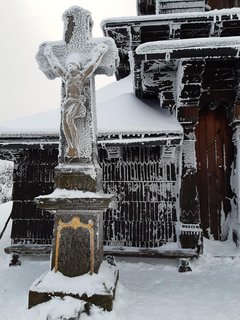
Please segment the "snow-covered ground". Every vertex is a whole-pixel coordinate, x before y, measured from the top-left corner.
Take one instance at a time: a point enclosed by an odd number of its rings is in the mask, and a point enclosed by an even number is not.
[[[240,257],[230,258],[213,258],[212,253],[227,255],[227,251],[234,255],[239,254],[230,241],[225,246],[216,242],[207,241],[206,245],[207,249],[205,255],[192,263],[193,272],[184,274],[177,273],[177,260],[157,259],[122,259],[117,261],[120,271],[120,282],[118,286],[114,310],[109,313],[94,307],[90,318],[85,313],[80,319],[87,320],[185,320],[235,320],[240,319]],[[49,268],[49,258],[22,257],[22,267],[8,268],[10,257],[4,253],[3,248],[10,243],[10,224],[0,243],[0,320],[46,320],[46,314],[49,312],[53,314],[60,311],[66,314],[79,305],[77,301],[69,298],[63,301],[56,300],[27,311],[28,291],[35,279]],[[11,203],[0,204],[0,229],[1,231],[11,209]]]

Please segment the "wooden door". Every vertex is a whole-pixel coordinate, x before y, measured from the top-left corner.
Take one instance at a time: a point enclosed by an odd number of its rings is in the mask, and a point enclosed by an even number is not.
[[[198,181],[198,188],[200,203],[201,220],[204,236],[209,238],[213,238],[216,240],[224,240],[226,236],[224,228],[221,228],[227,216],[231,210],[231,205],[230,200],[232,197],[232,193],[230,185],[231,167],[233,159],[232,131],[228,124],[225,108],[220,107],[212,111],[211,110],[202,108],[199,115],[199,122],[196,128],[196,143],[197,159]]]

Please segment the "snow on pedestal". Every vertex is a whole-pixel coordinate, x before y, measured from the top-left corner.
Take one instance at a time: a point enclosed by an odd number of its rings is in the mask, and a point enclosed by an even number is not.
[[[75,6],[64,12],[63,19],[65,24],[64,33],[64,41],[54,42],[45,42],[40,46],[37,58],[40,68],[48,78],[53,79],[57,77],[62,77],[62,92],[59,164],[55,169],[55,184],[56,190],[50,195],[37,197],[36,201],[39,208],[54,212],[55,216],[53,249],[51,259],[51,269],[67,277],[66,286],[70,285],[70,277],[76,279],[87,274],[93,275],[98,272],[103,260],[103,213],[115,196],[104,194],[102,190],[101,170],[97,160],[96,135],[96,116],[94,74],[99,73],[110,75],[114,72],[118,62],[117,49],[113,40],[109,38],[91,39],[92,18],[89,12],[81,8]],[[51,285],[45,289],[45,293],[40,292],[36,286],[30,291],[29,300],[29,306],[44,302],[46,296],[59,296],[69,295],[71,290],[55,290]],[[95,298],[91,302],[100,306],[111,311],[114,293],[109,291],[95,292],[94,277],[89,284]],[[114,288],[115,288],[118,276],[118,270],[113,266],[115,275]],[[104,287],[106,281],[103,276],[102,287]],[[77,298],[82,299],[82,295],[76,295]],[[40,280],[43,282],[46,275]]]
[[[53,296],[57,296],[63,298],[65,295],[98,305],[109,311],[112,309],[112,300],[115,295],[116,283],[118,279],[118,272],[116,268],[105,261],[101,265],[98,274],[89,275],[89,273],[82,276],[71,278],[65,276],[59,272],[50,271],[45,273],[34,282],[29,293],[30,299],[29,308],[31,308],[38,304],[40,298],[44,302],[49,301]]]

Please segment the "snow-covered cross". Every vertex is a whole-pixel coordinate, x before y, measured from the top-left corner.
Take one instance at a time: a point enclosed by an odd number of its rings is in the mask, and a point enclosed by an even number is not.
[[[59,165],[55,168],[54,177],[56,190],[49,195],[40,196],[36,198],[39,208],[54,212],[54,237],[51,263],[51,267],[68,277],[78,277],[90,273],[97,273],[103,260],[103,212],[107,208],[115,196],[103,193],[102,186],[102,173],[97,161],[96,132],[96,121],[94,75],[99,74],[113,75],[118,62],[118,52],[114,42],[111,38],[91,39],[92,22],[90,12],[78,7],[73,7],[64,13],[63,17],[65,25],[64,32],[64,40],[57,42],[45,42],[40,46],[37,56],[37,60],[41,69],[49,79],[61,77],[63,83],[62,90],[60,144]],[[103,290],[97,290],[94,300],[99,301],[99,305],[105,308],[106,298],[109,302],[109,295],[110,289],[106,288],[105,279],[103,279]],[[37,287],[29,295],[29,305],[32,305],[32,298],[39,294]],[[50,289],[46,289],[46,297],[51,291],[51,296],[59,295],[59,291],[54,291],[50,283]],[[114,271],[114,284],[117,280],[118,272]],[[91,293],[96,291],[94,280]],[[65,291],[61,292],[65,296]],[[38,301],[42,301],[40,296]]]
[[[61,117],[60,152],[59,163],[93,163],[96,144],[96,121],[94,75],[99,74],[113,75],[116,69],[118,62],[118,52],[115,44],[112,39],[107,37],[101,38],[91,38],[92,21],[90,12],[80,7],[74,6],[69,9],[63,14],[64,28],[64,40],[56,42],[46,42],[40,45],[39,50],[36,57],[40,68],[49,79],[53,79],[57,77],[61,77],[63,81]]]

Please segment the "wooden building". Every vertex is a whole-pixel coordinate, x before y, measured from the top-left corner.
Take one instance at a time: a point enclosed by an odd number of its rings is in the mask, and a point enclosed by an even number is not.
[[[240,209],[239,202],[240,194],[239,125],[240,115],[239,102],[240,96],[239,92],[240,8],[236,8],[240,1],[210,1],[206,4],[204,0],[138,0],[138,17],[109,19],[103,22],[102,27],[105,35],[112,37],[116,43],[119,51],[120,63],[116,76],[119,81],[114,84],[117,95],[98,102],[99,150],[99,158],[103,171],[103,185],[106,192],[117,194],[117,199],[111,208],[105,212],[105,245],[119,251],[125,248],[158,248],[158,252],[165,246],[176,252],[178,247],[185,249],[192,249],[199,253],[202,249],[202,235],[208,238],[223,241],[230,237],[238,246],[239,238]],[[57,134],[41,133],[16,135],[2,132],[0,139],[1,150],[0,158],[15,160],[13,200],[14,198],[13,215],[12,244],[24,243],[51,244],[52,230],[52,220],[49,214],[35,208],[33,198],[40,194],[47,194],[53,190],[53,169],[57,162]],[[115,121],[109,122],[107,127],[101,118],[103,114],[111,115]],[[129,91],[129,79],[132,75],[134,94]],[[122,116],[124,120],[118,127],[117,122]],[[210,7],[223,10],[211,11]],[[117,109],[116,103],[122,107]],[[132,124],[127,120],[132,118]]]
[[[202,228],[204,236],[218,240],[225,240],[229,235],[238,242],[239,200],[239,169],[238,130],[239,106],[238,102],[239,78],[239,9],[235,8],[216,11],[205,11],[205,1],[157,1],[138,1],[138,11],[140,16],[136,18],[116,19],[108,19],[102,24],[105,34],[113,37],[119,49],[121,62],[118,71],[118,78],[124,77],[133,69],[135,95],[141,98],[147,98],[154,97],[159,98],[160,106],[169,110],[175,114],[184,131],[184,136],[182,146],[182,167],[180,197],[180,241],[183,247],[189,247],[189,238],[197,247],[199,228]],[[233,7],[239,3],[235,1],[221,2],[209,1],[208,5],[214,8],[227,7]],[[132,52],[132,59],[128,59],[128,51]],[[196,236],[194,241],[194,232]]]

